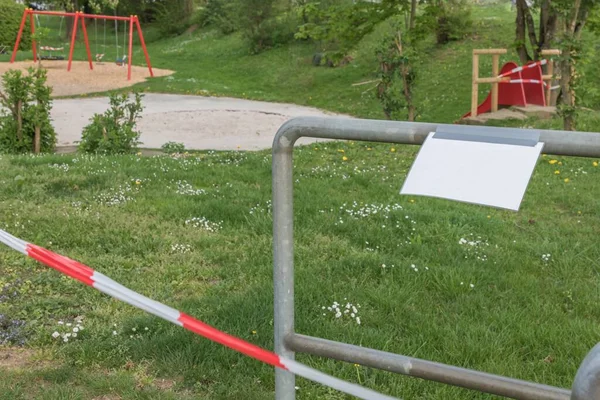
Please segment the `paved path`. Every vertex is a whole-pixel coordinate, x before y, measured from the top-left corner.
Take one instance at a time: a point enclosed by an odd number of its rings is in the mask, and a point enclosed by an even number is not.
[[[143,100],[145,108],[139,124],[141,134],[142,148],[157,148],[170,141],[184,143],[187,149],[204,150],[208,149],[221,150],[257,150],[270,148],[275,134],[280,126],[286,121],[296,116],[322,116],[331,115],[317,109],[287,104],[271,103],[237,99],[161,94],[146,94]],[[53,102],[52,117],[58,137],[58,146],[71,146],[80,140],[82,131],[94,113],[103,113],[108,107],[108,98],[59,99]],[[315,140],[301,139],[298,143],[305,144]]]

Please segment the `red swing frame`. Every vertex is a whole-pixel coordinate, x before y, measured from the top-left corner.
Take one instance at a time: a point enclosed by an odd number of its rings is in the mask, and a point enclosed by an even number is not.
[[[112,16],[92,14],[86,14],[82,12],[71,12],[38,11],[31,9],[26,9],[23,15],[11,58],[10,63],[14,63],[18,49],[20,44],[27,20],[29,19],[32,34],[35,33],[34,15],[44,15],[66,17],[73,17],[73,24],[68,62],[67,71],[71,71],[74,48],[75,47],[78,24],[80,22],[83,33],[90,70],[94,69],[89,43],[85,19],[97,19],[104,20],[125,21],[129,21],[128,68],[128,80],[132,80],[131,79],[133,44],[133,32],[135,27],[137,31],[149,71],[151,77],[154,76],[149,56],[138,17],[135,14],[128,17]],[[32,40],[32,47],[34,62],[38,62],[37,47],[36,42]]]

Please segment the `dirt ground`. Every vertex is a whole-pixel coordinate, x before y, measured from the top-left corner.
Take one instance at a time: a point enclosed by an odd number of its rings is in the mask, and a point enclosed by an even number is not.
[[[94,71],[89,70],[89,63],[85,62],[74,61],[70,72],[67,71],[67,61],[43,61],[42,66],[48,70],[48,83],[53,89],[52,97],[54,97],[78,95],[106,91],[130,86],[134,84],[142,82],[150,76],[147,67],[132,66],[132,77],[131,81],[127,81],[127,66],[120,67],[113,63],[107,62],[99,64],[93,63]],[[4,63],[0,63],[0,75],[10,69],[20,69],[25,70],[30,67],[37,65],[32,62],[15,62],[14,64]],[[153,68],[154,76],[157,77],[170,75],[174,73],[173,71]]]

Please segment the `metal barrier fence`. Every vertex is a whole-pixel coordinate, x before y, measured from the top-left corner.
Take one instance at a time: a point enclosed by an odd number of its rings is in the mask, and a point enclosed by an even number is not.
[[[293,147],[299,137],[421,145],[429,133],[450,125],[353,119],[347,118],[300,117],[289,121],[280,128],[274,140],[272,169],[273,173],[274,263],[274,308],[275,352],[284,358],[293,359],[296,351],[367,366],[401,374],[516,399],[533,400],[600,400],[600,344],[596,345],[583,361],[578,371],[571,391],[564,389],[457,367],[298,334],[294,330],[294,248],[293,225]],[[589,157],[600,157],[600,133],[594,133],[540,130],[540,141],[545,143],[543,154]],[[292,373],[276,369],[276,400],[295,400],[295,378]],[[463,126],[465,132],[477,132],[479,127]],[[515,134],[530,132],[530,130],[509,129]],[[485,128],[494,130],[507,132],[505,128]]]

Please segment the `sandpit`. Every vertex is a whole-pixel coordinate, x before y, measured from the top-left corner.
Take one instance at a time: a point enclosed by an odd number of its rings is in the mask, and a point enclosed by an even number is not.
[[[88,62],[73,61],[71,72],[67,71],[67,61],[42,61],[43,68],[48,70],[48,83],[53,89],[52,97],[70,96],[102,92],[127,87],[142,82],[150,76],[147,67],[132,66],[132,79],[127,81],[127,66],[120,67],[113,63],[93,63],[94,70],[90,70]],[[20,69],[25,70],[38,64],[30,62],[0,63],[0,75],[10,69]],[[174,71],[153,68],[154,76],[158,77],[172,75]]]

